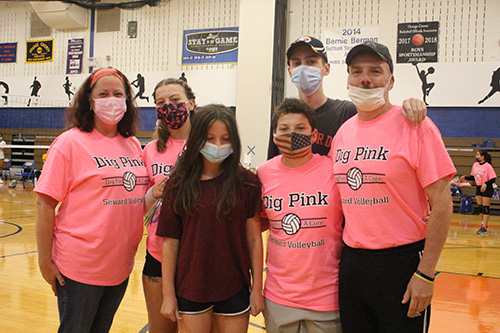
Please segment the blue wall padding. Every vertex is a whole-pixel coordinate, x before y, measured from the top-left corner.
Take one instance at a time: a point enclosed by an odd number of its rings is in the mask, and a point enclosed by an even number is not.
[[[476,138],[500,138],[500,107],[428,107],[428,116],[435,122],[443,137]],[[0,108],[0,129],[11,128],[21,129],[25,128],[56,129],[60,129],[65,127],[65,108],[27,108]],[[156,112],[154,107],[144,107],[140,109],[141,124],[140,131],[154,131],[156,120]],[[260,126],[257,122],[254,126]]]

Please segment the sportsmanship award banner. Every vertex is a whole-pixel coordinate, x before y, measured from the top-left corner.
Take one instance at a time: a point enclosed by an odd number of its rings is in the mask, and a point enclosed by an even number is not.
[[[48,40],[32,41],[26,41],[26,63],[32,63],[49,62],[53,61],[53,38]]]
[[[68,50],[67,59],[66,74],[81,74],[82,72],[83,51],[84,45],[84,38],[69,38],[68,41]]]
[[[0,63],[15,63],[16,61],[17,47],[17,42],[13,43],[0,43]]]
[[[438,20],[433,22],[398,23],[397,61],[397,63],[415,63],[438,62],[438,46],[439,24]]]
[[[239,27],[232,27],[230,28],[199,29],[193,30],[184,30],[182,60],[182,64],[206,64],[233,63],[237,62],[238,52]]]

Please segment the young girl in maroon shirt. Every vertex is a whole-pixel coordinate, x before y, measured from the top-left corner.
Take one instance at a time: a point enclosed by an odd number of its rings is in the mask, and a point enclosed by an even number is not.
[[[262,292],[263,250],[260,230],[261,186],[256,175],[240,166],[241,145],[234,115],[231,110],[221,105],[207,105],[199,110],[192,118],[192,126],[187,142],[187,148],[165,186],[157,235],[164,237],[162,256],[163,302],[160,313],[177,322],[181,331],[210,332],[211,327],[223,332],[247,332],[250,313],[255,316],[265,307]]]

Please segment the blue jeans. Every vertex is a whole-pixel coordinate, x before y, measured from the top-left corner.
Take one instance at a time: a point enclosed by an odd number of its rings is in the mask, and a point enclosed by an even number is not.
[[[60,324],[58,332],[109,332],[114,316],[118,308],[125,293],[128,283],[128,278],[118,286],[97,286],[80,283],[63,276],[65,282],[64,286],[57,284],[59,316],[60,318]]]

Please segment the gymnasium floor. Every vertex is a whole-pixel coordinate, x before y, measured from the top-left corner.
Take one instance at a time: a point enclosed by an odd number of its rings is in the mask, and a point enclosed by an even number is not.
[[[500,332],[500,216],[491,216],[489,234],[485,236],[478,236],[474,233],[480,226],[479,216],[454,214],[448,239],[438,266],[440,273],[436,279],[433,303],[430,333],[451,332]],[[25,191],[20,184],[15,190],[0,185],[0,332],[56,332],[58,325],[58,315],[56,301],[49,286],[42,278],[38,269],[35,236],[35,197],[30,184]],[[141,282],[141,272],[144,260],[145,248],[145,236],[139,247],[135,268],[131,276],[129,286],[123,301],[115,317],[111,332],[147,332],[147,317]],[[263,319],[261,315],[251,320],[248,332],[265,332]]]

